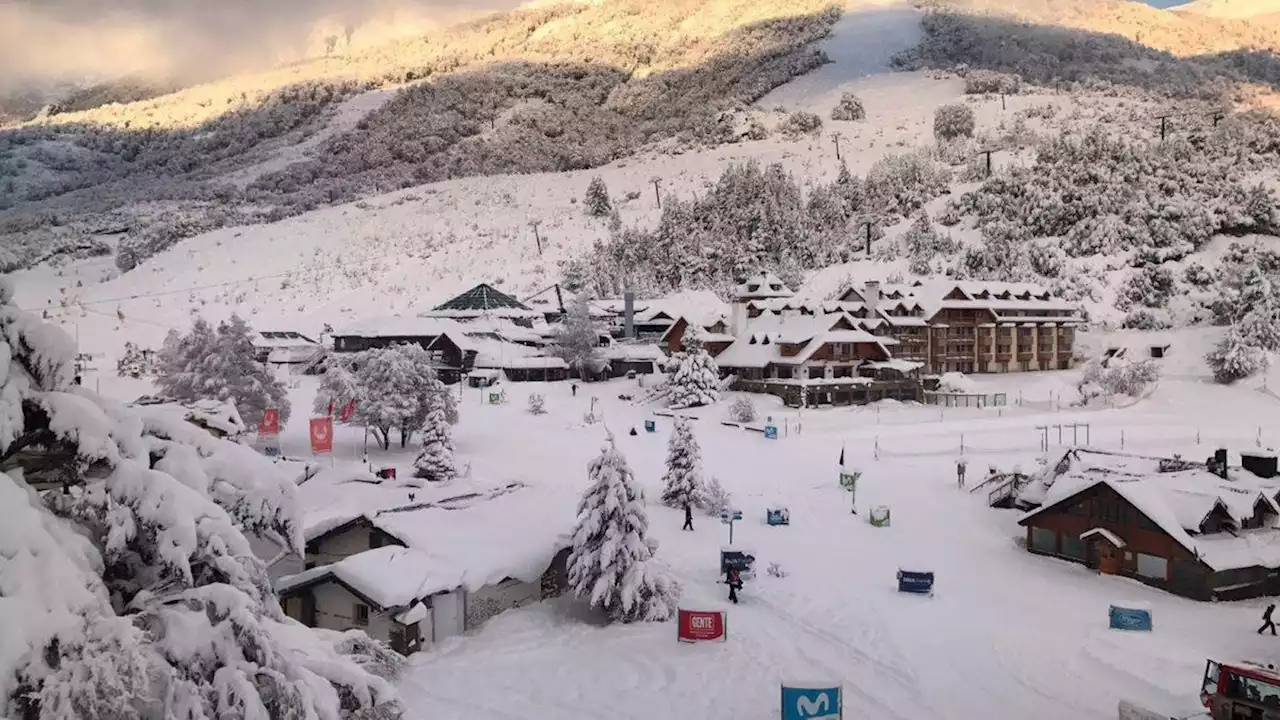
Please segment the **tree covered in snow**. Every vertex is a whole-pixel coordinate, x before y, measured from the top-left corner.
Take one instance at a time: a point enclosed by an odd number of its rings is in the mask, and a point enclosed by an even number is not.
[[[455,425],[458,420],[457,400],[439,378],[431,363],[430,354],[416,344],[399,344],[386,348],[371,349],[357,353],[334,354],[327,359],[313,408],[316,415],[327,415],[332,411],[339,421],[348,404],[354,402],[354,409],[346,423],[368,429],[382,449],[389,449],[392,430],[399,430],[402,448],[407,445],[414,432],[424,427],[434,403],[438,403],[448,422]]]
[[[455,477],[456,471],[451,433],[451,424],[447,416],[443,398],[453,396],[446,394],[434,394],[427,399],[428,410],[422,427],[423,443],[422,451],[415,461],[415,476],[433,482],[447,482]]]
[[[607,364],[599,349],[600,328],[592,318],[588,298],[585,294],[580,294],[571,301],[562,324],[555,330],[553,352],[578,373],[583,380],[589,380]]]
[[[1276,296],[1276,284],[1256,266],[1246,278],[1240,297],[1242,314],[1239,326],[1240,334],[1249,345],[1271,352],[1280,352],[1280,301]]]
[[[1260,348],[1251,344],[1239,326],[1231,326],[1223,337],[1206,356],[1206,362],[1213,374],[1215,381],[1224,384],[1229,384],[1256,374],[1266,366],[1266,353]]]
[[[569,583],[575,595],[606,611],[613,620],[623,622],[668,620],[675,614],[680,586],[654,561],[657,542],[647,537],[648,521],[635,476],[610,435],[600,455],[588,464],[590,484],[579,503],[577,520],[568,565]]]
[[[731,509],[732,501],[730,494],[723,486],[717,477],[712,476],[704,488],[704,510],[709,516],[716,517],[720,516],[722,512]]]
[[[171,330],[159,352],[156,385],[164,396],[181,401],[212,399],[234,402],[241,416],[248,425],[255,426],[260,422],[267,408],[279,408],[282,423],[288,422],[290,407],[285,386],[261,363],[257,362],[252,331],[246,322],[236,314],[227,321],[219,323],[216,330],[202,318],[197,318],[186,335]]]
[[[1159,380],[1159,367],[1154,361],[1125,362],[1115,361],[1105,366],[1100,362],[1095,360],[1087,365],[1077,386],[1077,390],[1084,401],[1121,395],[1138,398]]]
[[[700,448],[694,436],[690,421],[686,418],[678,417],[674,420],[673,430],[668,442],[668,452],[666,460],[666,472],[663,477],[664,487],[662,502],[671,507],[681,508],[686,505],[699,506],[704,504]]]
[[[679,409],[713,404],[719,400],[720,373],[716,363],[701,341],[701,329],[695,324],[688,324],[683,339],[683,351],[672,356],[668,362],[669,406]]]
[[[921,275],[931,275],[933,271],[932,262],[939,257],[950,259],[959,249],[960,245],[948,234],[937,230],[926,211],[922,209],[902,239],[906,247],[906,253],[909,259],[909,270],[913,273]]]
[[[293,482],[252,449],[211,436],[175,417],[122,406],[73,384],[74,344],[62,331],[16,309],[8,283],[0,282],[0,493],[0,577],[6,621],[0,640],[0,716],[58,720],[78,718],[312,718],[335,720],[374,710],[394,716],[398,702],[389,683],[371,674],[326,638],[285,617],[276,599],[263,562],[254,556],[245,534],[261,536],[297,553],[303,550]]]
[[[976,117],[974,111],[968,105],[961,103],[942,105],[935,111],[933,129],[935,137],[941,140],[951,140],[963,137],[972,137],[976,128]]]
[[[747,423],[754,422],[757,417],[757,412],[754,403],[748,395],[739,395],[732,403],[729,409],[728,416],[733,421],[741,423]]]
[[[126,342],[123,355],[117,360],[117,371],[119,377],[141,378],[152,374],[155,369],[155,361],[154,354],[147,350],[142,349],[132,342]]]
[[[602,178],[598,176],[593,176],[589,183],[585,193],[583,202],[587,215],[594,217],[605,217],[609,215],[613,208],[607,188]]]
[[[866,113],[862,101],[856,95],[851,92],[843,92],[838,103],[833,109],[831,113],[831,119],[838,121],[857,121],[865,119]]]
[[[538,415],[546,414],[545,403],[545,397],[540,393],[533,392],[528,395],[528,409],[531,414]]]

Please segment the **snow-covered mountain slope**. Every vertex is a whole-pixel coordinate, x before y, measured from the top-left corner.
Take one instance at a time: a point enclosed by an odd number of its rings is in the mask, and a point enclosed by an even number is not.
[[[1259,16],[1280,15],[1280,11],[1272,0],[1194,0],[1194,1],[1172,7],[1172,11],[1191,13],[1221,18],[1241,19],[1252,18]]]

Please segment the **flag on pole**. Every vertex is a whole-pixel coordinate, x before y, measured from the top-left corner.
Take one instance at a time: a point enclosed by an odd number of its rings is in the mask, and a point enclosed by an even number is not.
[[[839,467],[844,468],[845,466],[845,447],[842,445],[839,461]]]
[[[347,422],[350,420],[354,413],[357,401],[355,398],[352,398],[344,407],[339,418],[340,422]]]
[[[327,415],[331,417],[334,415],[334,403],[332,399],[328,402],[328,410]]]
[[[860,476],[860,471],[850,471],[846,469],[845,452],[844,446],[842,445],[839,461],[840,472],[839,475],[840,486],[851,493],[851,504],[852,512],[856,515],[856,483]]]

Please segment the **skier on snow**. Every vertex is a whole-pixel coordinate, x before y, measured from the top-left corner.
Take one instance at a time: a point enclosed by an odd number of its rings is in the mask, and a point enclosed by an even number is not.
[[[684,505],[684,512],[685,516],[684,523],[682,530],[689,531],[693,531],[693,521],[691,505],[687,502]]]
[[[967,462],[962,458],[957,461],[957,480],[959,489],[964,489],[965,485],[965,475]]]
[[[1264,611],[1263,616],[1264,623],[1256,633],[1261,634],[1269,628],[1273,636],[1277,634],[1275,624],[1272,620],[1272,615],[1276,607],[1274,603],[1270,603]]]

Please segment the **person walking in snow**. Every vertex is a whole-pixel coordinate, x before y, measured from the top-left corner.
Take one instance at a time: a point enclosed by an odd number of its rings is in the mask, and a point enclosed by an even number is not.
[[[1277,633],[1275,624],[1272,620],[1272,615],[1276,607],[1274,603],[1270,603],[1264,611],[1263,616],[1264,624],[1258,629],[1257,633],[1262,634],[1265,630],[1269,629],[1274,637]]]
[[[687,531],[693,531],[693,519],[691,506],[687,501],[683,507],[685,516],[682,530]]]
[[[571,392],[573,397],[576,397],[576,394],[578,387],[576,383],[571,383]]]
[[[736,568],[730,568],[727,573],[727,577],[726,582],[729,587],[729,594],[728,599],[735,604],[738,604],[737,590],[741,589],[742,582],[739,570]]]
[[[965,475],[967,462],[962,458],[957,461],[957,480],[959,489],[964,489],[965,485]]]

